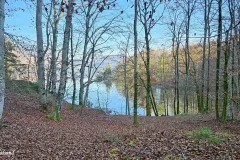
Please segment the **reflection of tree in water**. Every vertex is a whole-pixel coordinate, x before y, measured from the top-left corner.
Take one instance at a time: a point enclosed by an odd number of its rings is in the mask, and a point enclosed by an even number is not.
[[[112,81],[110,80],[104,80],[104,84],[106,85],[106,89],[107,93],[110,93],[110,91],[112,87]]]
[[[141,106],[139,107],[145,108],[146,98],[146,91],[144,87],[140,85],[138,89],[138,106]],[[115,82],[114,80],[115,87],[116,85],[117,90],[121,95],[125,97],[126,96],[125,94],[126,92],[124,90],[124,82],[120,80],[116,80]],[[134,81],[131,81],[133,80],[129,81],[128,80],[127,85],[129,89],[129,97],[130,99],[128,100],[132,101],[134,96],[133,84],[132,82]]]
[[[156,103],[157,103],[158,111],[160,115],[174,115],[174,92],[173,88],[164,86],[161,86],[165,88],[162,88],[157,85],[153,85],[152,88]],[[139,86],[138,95],[138,106],[144,109],[146,108],[146,90],[142,84],[140,82]],[[193,91],[190,91],[191,97],[190,103],[191,103],[190,113],[197,113],[196,100]],[[125,96],[124,85],[124,83],[123,82],[119,80],[118,82],[117,80],[113,82],[115,84],[118,91],[122,96]],[[133,85],[131,82],[133,81],[128,81],[129,93],[129,97],[132,102],[133,99]],[[180,112],[183,113],[183,102],[184,96],[183,92],[180,92]],[[156,91],[160,89],[160,93],[159,91]]]

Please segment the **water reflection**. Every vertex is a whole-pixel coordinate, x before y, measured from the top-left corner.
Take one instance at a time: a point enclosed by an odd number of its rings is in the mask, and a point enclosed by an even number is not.
[[[104,81],[102,82],[96,82],[91,84],[89,90],[89,101],[91,101],[92,105],[91,107],[94,108],[99,108],[99,107],[103,110],[113,115],[124,115],[125,113],[125,97],[117,90],[116,85],[116,84],[111,82],[111,83]],[[71,99],[72,89],[72,84],[70,83],[68,83],[67,88],[67,95],[66,100],[69,102],[71,102],[72,98]],[[145,115],[145,111],[143,108],[139,107],[138,108],[138,115]],[[131,100],[130,102],[130,110],[131,116],[133,113],[133,104]],[[78,94],[78,89],[76,94],[77,96]],[[79,88],[79,85],[76,87]],[[78,104],[78,101],[75,102]]]
[[[89,94],[89,100],[91,103],[90,107],[95,108],[100,108],[106,112],[114,115],[119,114],[124,115],[126,110],[125,105],[126,107],[126,102],[124,89],[124,85],[122,82],[102,81],[104,82],[93,83],[90,85]],[[158,109],[159,114],[162,115],[174,116],[174,89],[155,85],[152,86],[153,94],[155,95],[155,99]],[[138,115],[145,115],[145,111],[146,95],[145,89],[143,87],[139,87],[138,98]],[[189,113],[197,113],[196,96],[193,91],[189,97]],[[130,86],[129,95],[130,113],[133,114],[133,90]],[[71,83],[68,83],[67,98],[65,99],[69,102],[71,102],[72,87]],[[183,93],[180,92],[180,113],[183,113]],[[76,94],[78,96],[78,90]],[[153,111],[151,115],[154,115]],[[79,88],[79,86],[76,87]]]

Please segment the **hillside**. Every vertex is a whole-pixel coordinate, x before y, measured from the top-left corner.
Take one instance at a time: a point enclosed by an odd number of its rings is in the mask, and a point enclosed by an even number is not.
[[[228,122],[224,124],[214,120],[211,115],[205,116],[190,116],[168,117],[140,117],[141,124],[136,126],[132,125],[132,117],[126,116],[112,116],[104,114],[98,110],[85,108],[83,116],[80,116],[78,110],[70,111],[68,104],[65,103],[61,114],[63,122],[55,122],[45,118],[48,113],[40,111],[38,107],[37,94],[33,84],[23,81],[16,81],[9,83],[6,92],[6,103],[3,118],[0,123],[8,125],[0,129],[0,151],[14,152],[14,156],[2,156],[3,159],[156,159],[160,158],[167,159],[239,159],[240,151],[240,122]],[[203,137],[196,137],[189,132],[202,127],[209,128],[214,133],[211,133],[211,139],[207,139]],[[218,144],[217,138],[221,139]]]

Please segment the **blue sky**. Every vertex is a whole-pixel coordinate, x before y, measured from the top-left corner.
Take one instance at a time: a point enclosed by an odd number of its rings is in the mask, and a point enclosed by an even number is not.
[[[5,31],[15,35],[27,37],[33,40],[36,40],[35,21],[35,6],[30,4],[32,3],[30,2],[26,2],[23,0],[16,0],[18,1],[9,0],[7,5],[6,3],[5,7],[8,14],[6,17],[5,22]],[[151,46],[156,49],[160,48],[164,48],[167,49],[170,47],[171,43],[171,35],[168,29],[168,27],[165,23],[169,23],[169,20],[167,20],[168,16],[169,15],[165,15],[164,23],[160,22],[162,24],[160,25],[156,25],[153,29],[151,33],[152,37]],[[132,25],[133,23],[133,8],[131,8],[132,4],[132,0],[130,0],[127,4],[127,0],[118,0],[118,4],[116,8],[120,10],[124,10],[122,17],[125,23],[128,24]],[[195,30],[191,32],[191,37],[194,36],[194,32],[198,34],[195,36],[201,36],[202,31],[201,21],[202,21],[200,17],[203,15],[199,14],[196,14],[193,18],[192,25],[192,29],[194,29]],[[163,9],[163,4],[161,4],[158,10],[160,14],[161,13]],[[143,37],[143,33],[139,33],[139,39],[144,41]],[[194,42],[199,41],[199,39],[190,39],[190,42]],[[139,22],[139,32],[143,31]],[[10,10],[14,9],[16,11],[10,11],[9,13],[9,8]],[[118,39],[119,43],[122,38]],[[45,2],[49,2],[49,0],[45,0]],[[45,30],[43,28],[43,34]],[[64,19],[62,21],[64,24]]]
[[[14,1],[12,0],[5,4],[6,13],[9,15],[6,15],[5,20],[5,31],[19,36],[24,36],[29,38],[33,40],[35,40],[36,35],[35,26],[35,7],[30,8],[30,6],[25,4],[25,2],[21,0],[19,1]],[[15,10],[13,11],[8,11],[10,10]]]

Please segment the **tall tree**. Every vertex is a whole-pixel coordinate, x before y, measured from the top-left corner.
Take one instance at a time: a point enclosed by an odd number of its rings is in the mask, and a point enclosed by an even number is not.
[[[202,106],[199,106],[201,114],[203,112],[204,104],[204,95],[205,79],[205,73],[206,57],[206,45],[207,37],[208,17],[207,19],[208,12],[207,14],[208,10],[208,7],[207,0],[204,0],[204,31],[203,44],[202,61],[202,66],[201,83],[201,96],[200,94],[201,100],[200,105]]]
[[[216,98],[215,102],[215,106],[216,118],[219,119],[219,85],[220,73],[219,75],[220,71],[220,57],[222,49],[221,50],[222,44],[222,0],[218,0],[218,28],[217,45],[217,52],[216,73],[216,91],[215,98]]]
[[[76,93],[76,80],[75,76],[74,61],[74,55],[73,40],[73,23],[71,26],[71,69],[72,75],[71,73],[72,77],[73,85],[73,89],[72,102],[71,109],[74,109],[75,105]]]
[[[175,84],[174,89],[174,115],[176,115],[180,114],[180,107],[179,82],[179,53],[182,36],[184,34],[182,34],[184,19],[183,21],[180,17],[182,16],[182,12],[179,8],[178,6],[169,6],[169,13],[171,17],[171,21],[169,27],[170,30],[172,34],[172,52],[174,60],[174,72],[175,70],[174,77]]]
[[[88,4],[87,7],[88,8],[83,10],[85,15],[85,26],[84,43],[82,58],[82,61],[80,71],[80,82],[79,99],[79,106],[82,107],[83,107],[84,103],[84,82],[85,70],[87,54],[87,48],[89,41],[89,33],[91,26],[91,20],[92,20],[94,24],[94,22],[96,19],[99,13],[96,12],[98,8],[94,8],[94,1],[90,0],[87,0]],[[94,14],[97,13],[97,15]],[[95,11],[92,11],[93,10]]]
[[[127,83],[127,56],[129,44],[130,38],[130,33],[127,38],[127,43],[125,49],[123,50],[125,55],[124,56],[124,82],[125,98],[126,109],[125,112],[126,110],[126,115],[130,115],[130,111],[129,100],[129,93]]]
[[[210,14],[213,0],[208,0],[208,2],[207,6],[204,7],[207,7],[207,18],[205,23],[207,23],[207,36],[208,50],[207,61],[208,59],[207,64],[207,82],[206,86],[207,90],[206,97],[206,101],[205,110],[208,111],[209,107],[209,100],[210,84],[210,65],[211,49],[211,36],[210,38],[211,34],[210,21]]]
[[[4,56],[5,52],[4,45],[4,27],[5,17],[4,8],[5,2],[6,1],[2,0],[0,2],[0,120],[2,117],[4,104],[5,88],[5,80],[4,63]]]
[[[134,124],[138,124],[138,122],[139,124],[137,115],[138,101],[138,67],[137,69],[138,63],[138,42],[137,25],[138,9],[138,0],[135,0],[134,3],[134,118],[133,122]]]
[[[43,41],[42,24],[42,11],[43,1],[41,0],[37,0],[36,18],[36,24],[37,42],[37,68],[38,78],[39,92],[39,96],[40,104],[43,109],[47,109],[46,102],[46,98],[45,81],[45,75],[44,60],[45,54],[43,48]]]
[[[180,6],[183,8],[185,15],[185,38],[186,36],[185,43],[185,49],[184,47],[185,53],[185,69],[186,73],[185,80],[184,97],[184,113],[188,112],[188,87],[189,83],[190,69],[190,63],[191,59],[189,45],[190,27],[192,16],[194,11],[196,7],[196,0],[186,0],[188,1],[179,2]]]
[[[62,52],[62,56],[61,67],[60,82],[57,97],[57,105],[58,111],[56,114],[57,120],[60,120],[58,115],[61,110],[61,108],[65,92],[67,79],[68,60],[69,44],[70,38],[70,34],[72,22],[72,16],[74,9],[74,0],[68,0],[67,9],[66,22],[65,26],[63,43]]]
[[[53,16],[52,33],[52,46],[51,50],[52,50],[51,54],[51,58],[50,75],[50,83],[51,89],[53,93],[57,93],[56,86],[57,78],[56,65],[57,67],[56,60],[56,55],[58,39],[58,30],[59,22],[61,18],[62,12],[63,14],[62,10],[63,4],[64,6],[63,0],[61,0],[61,2],[58,10],[57,7],[58,1],[54,0],[51,1],[54,13]]]
[[[226,122],[227,116],[227,111],[229,96],[228,89],[229,91],[228,76],[228,65],[230,53],[229,36],[229,29],[226,33],[225,42],[224,60],[223,79],[223,103],[222,120],[224,122]],[[230,27],[231,29],[231,24]]]
[[[88,53],[89,49],[88,45],[89,47],[90,38],[92,38],[90,35],[91,32],[97,32],[97,30],[93,28],[96,27],[97,20],[102,17],[99,16],[100,14],[106,10],[106,5],[109,10],[110,8],[110,6],[114,6],[116,5],[115,2],[117,0],[106,1],[88,0],[84,1],[86,2],[82,1],[82,5],[83,7],[81,8],[83,13],[84,13],[85,22],[84,27],[84,40],[83,49],[80,72],[80,81],[79,100],[79,105],[80,107],[84,107],[84,95],[85,83],[84,85],[85,72],[88,59],[90,55]],[[109,25],[111,25],[111,22],[107,22],[109,23],[105,23],[102,27],[97,28],[99,29],[103,29],[101,28],[108,27],[106,28],[108,29],[101,33],[103,33],[107,32],[109,29]],[[102,18],[101,21],[104,21]]]
[[[161,3],[157,0],[153,0],[149,1],[145,0],[141,0],[139,4],[139,10],[140,16],[139,14],[141,24],[143,25],[144,30],[144,34],[146,49],[146,75],[147,79],[146,94],[146,114],[147,116],[151,116],[150,100],[151,100],[151,82],[150,63],[150,42],[151,30],[160,19],[162,16],[162,15],[154,19],[154,16],[158,7],[160,4]],[[152,96],[154,96],[153,94]]]

